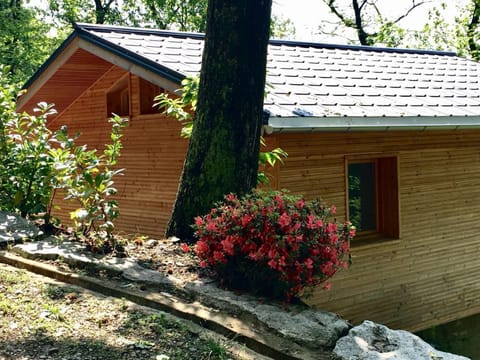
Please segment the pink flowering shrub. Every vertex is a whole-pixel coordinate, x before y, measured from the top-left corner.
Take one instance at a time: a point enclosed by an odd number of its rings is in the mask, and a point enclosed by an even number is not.
[[[195,250],[201,261],[201,266],[211,268],[224,286],[282,298],[290,301],[291,297],[297,295],[306,287],[318,285],[324,283],[340,269],[348,266],[349,241],[355,234],[354,227],[349,223],[339,225],[334,221],[327,220],[336,211],[334,206],[327,206],[319,200],[307,201],[301,197],[284,192],[255,190],[254,192],[240,199],[231,194],[225,196],[225,200],[212,209],[210,213],[202,217],[197,217],[193,226],[198,239]]]

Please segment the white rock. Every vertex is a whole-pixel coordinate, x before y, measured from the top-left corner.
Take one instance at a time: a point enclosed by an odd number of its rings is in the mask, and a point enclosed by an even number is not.
[[[367,320],[360,325],[350,329],[348,335],[338,340],[333,352],[334,359],[339,360],[388,360],[392,359],[399,360],[468,360],[468,358],[443,352],[437,350],[417,336],[406,331],[400,330],[392,330],[385,326]]]
[[[145,246],[148,248],[152,248],[156,246],[157,246],[158,242],[158,241],[154,239],[150,239],[145,242]]]
[[[172,236],[168,238],[169,241],[173,243],[177,243],[181,241],[181,239],[175,236]]]
[[[29,239],[34,240],[43,234],[37,226],[25,219],[18,215],[4,211],[0,211],[0,241],[15,241]]]

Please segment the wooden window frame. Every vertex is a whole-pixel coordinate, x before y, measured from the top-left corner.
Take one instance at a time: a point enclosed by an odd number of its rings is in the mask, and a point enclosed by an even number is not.
[[[350,219],[349,208],[349,164],[362,163],[367,163],[371,162],[375,164],[375,193],[376,197],[375,201],[376,205],[376,229],[367,231],[359,231],[354,241],[369,241],[383,239],[400,239],[400,205],[399,182],[399,157],[397,153],[384,153],[380,154],[374,153],[372,154],[358,154],[345,156],[345,200],[346,218]]]
[[[148,115],[159,114],[163,113],[165,109],[157,106],[155,107],[153,106],[155,97],[162,93],[166,93],[165,89],[146,80],[138,76],[138,81],[139,111],[139,115]]]
[[[126,74],[119,79],[106,91],[105,95],[107,114],[107,118],[113,117],[113,113],[122,117],[131,117],[132,106],[131,101],[132,101],[131,90],[131,80],[129,74]],[[115,108],[119,107],[120,111]],[[116,104],[111,104],[116,101]]]

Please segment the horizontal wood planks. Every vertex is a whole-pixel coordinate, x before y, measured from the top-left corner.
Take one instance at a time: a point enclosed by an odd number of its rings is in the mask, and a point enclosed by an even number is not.
[[[400,239],[379,241],[373,244],[352,243],[353,264],[350,268],[336,275],[332,282],[332,289],[326,293],[319,287],[304,301],[315,307],[335,312],[355,323],[368,319],[389,325],[394,328],[416,330],[480,312],[480,261],[477,256],[480,250],[480,225],[477,219],[480,212],[480,131],[430,132],[412,132],[301,134],[277,134],[279,146],[289,153],[289,157],[279,169],[280,176],[278,186],[303,194],[310,198],[320,195],[326,201],[337,205],[339,220],[343,221],[345,214],[345,195],[344,168],[345,154],[379,153],[397,153],[399,162]]]
[[[162,237],[174,202],[187,147],[188,141],[180,137],[181,124],[176,121],[161,114],[147,115],[139,115],[138,77],[129,74],[129,81],[131,90],[130,119],[128,127],[124,130],[123,147],[118,167],[125,169],[125,174],[115,179],[115,186],[118,190],[118,200],[121,214],[117,222],[117,229],[124,234],[138,234]],[[106,92],[120,79],[128,73],[117,67],[113,67],[81,96],[50,125],[54,129],[66,124],[72,134],[79,130],[82,134],[78,142],[102,151],[105,144],[109,142],[110,126],[107,119],[106,100]],[[57,201],[63,210],[57,213],[64,221],[69,222],[68,213],[78,205],[63,201]]]
[[[57,111],[61,113],[78,97],[89,88],[106,72],[113,66],[111,64],[92,54],[82,49],[78,49],[62,64],[58,64],[59,68],[52,75],[33,95],[21,109],[30,112],[35,108],[37,103],[44,101],[48,103],[54,103]]]

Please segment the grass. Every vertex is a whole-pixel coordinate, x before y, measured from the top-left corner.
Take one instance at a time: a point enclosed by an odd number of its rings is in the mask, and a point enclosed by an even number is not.
[[[60,283],[4,265],[0,264],[0,359],[97,359],[147,359],[162,360],[185,359],[215,359],[224,360],[237,358],[228,350],[229,342],[220,340],[204,329],[185,321],[177,319],[168,314],[135,305],[125,300],[106,297],[77,287]]]

